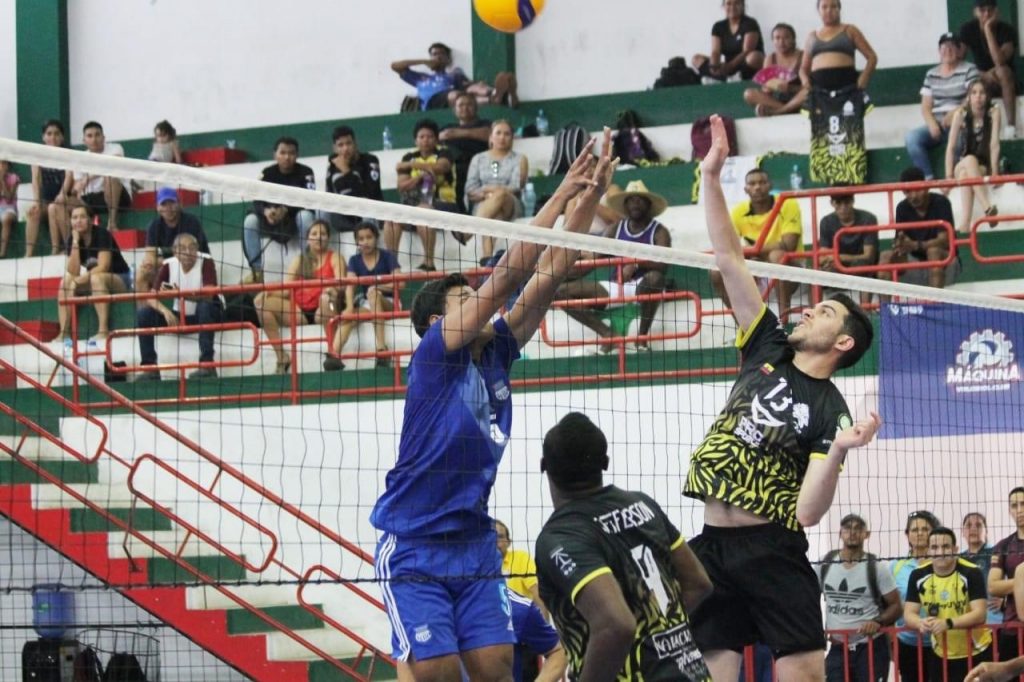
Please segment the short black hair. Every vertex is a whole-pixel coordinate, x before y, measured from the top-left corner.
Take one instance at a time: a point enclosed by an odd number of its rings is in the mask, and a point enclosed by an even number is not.
[[[954,546],[957,545],[957,537],[954,531],[947,527],[939,526],[932,529],[929,534],[929,538],[939,535],[947,536],[951,539]]]
[[[166,135],[171,139],[176,139],[177,135],[177,132],[175,128],[167,119],[159,121],[155,124],[154,129],[159,132]]]
[[[917,519],[924,520],[933,529],[941,526],[941,523],[937,517],[931,512],[927,510],[917,510],[908,515],[905,527],[905,533],[909,532],[912,522]]]
[[[445,44],[441,42],[435,42],[430,45],[428,49],[428,53],[433,51],[436,48],[443,50],[450,59],[452,52],[450,47]]]
[[[356,224],[353,230],[353,234],[357,236],[361,230],[371,230],[375,237],[379,239],[380,233],[379,227],[376,223],[364,220],[362,220]]]
[[[98,129],[103,133],[103,127],[98,121],[90,120],[83,125],[83,133],[90,129]]]
[[[770,182],[770,177],[767,171],[760,167],[756,167],[747,171],[744,177],[745,182],[751,175],[756,174],[762,174],[766,176]]]
[[[333,129],[332,136],[332,141],[335,142],[343,137],[352,137],[355,141],[355,134],[352,128],[347,125],[339,125]]]
[[[439,127],[437,123],[431,119],[425,118],[417,121],[414,127],[414,138],[417,136],[419,131],[424,128],[429,129],[435,134],[435,136],[439,134]]]
[[[432,281],[422,287],[413,300],[410,311],[410,317],[417,335],[422,338],[430,327],[430,318],[435,315],[445,315],[446,297],[448,292],[451,288],[470,286],[467,278],[460,273],[451,273],[443,278]]]
[[[925,175],[923,170],[915,166],[906,167],[900,174],[899,179],[900,182],[920,182],[926,180]]]
[[[289,136],[280,136],[275,142],[273,148],[275,152],[282,145],[286,145],[293,146],[298,154],[299,150],[299,144],[297,140],[293,137]]]
[[[505,530],[506,538],[510,543],[512,539],[511,534],[509,528],[505,523],[498,519],[494,519],[495,530],[497,530],[498,525]]]
[[[65,128],[63,124],[60,120],[54,119],[47,119],[43,124],[41,128],[41,133],[44,135],[48,128],[55,127],[59,130],[61,134],[66,136]]]
[[[1015,494],[1024,494],[1024,486],[1017,486],[1010,491],[1008,495],[1008,500]]]
[[[854,346],[842,355],[838,364],[838,369],[844,369],[852,366],[857,363],[870,347],[874,336],[873,325],[864,310],[847,295],[843,293],[837,293],[827,299],[838,302],[846,308],[847,312],[843,325],[842,333],[849,335],[854,341]]]
[[[602,483],[602,472],[608,468],[607,440],[599,428],[585,415],[579,412],[570,412],[548,431],[544,439],[542,449],[541,471],[545,472],[558,488],[568,491],[581,490],[598,486]]]
[[[791,36],[795,41],[796,35],[795,30],[793,26],[787,23],[783,22],[778,22],[772,29],[771,33],[774,33],[775,30],[784,30],[789,32]]]
[[[852,200],[850,201],[854,201],[854,194],[829,194],[830,201]],[[831,186],[834,189],[841,188],[845,188],[853,186],[852,183],[837,183]]]

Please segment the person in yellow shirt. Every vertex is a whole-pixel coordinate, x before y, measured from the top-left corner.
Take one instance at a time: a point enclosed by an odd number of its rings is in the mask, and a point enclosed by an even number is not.
[[[776,197],[771,193],[772,183],[766,171],[755,167],[746,174],[744,187],[749,199],[738,203],[731,211],[732,223],[737,233],[742,239],[744,248],[749,249],[756,244],[770,212],[775,207]],[[782,263],[787,253],[803,252],[802,220],[799,206],[795,200],[787,199],[783,204],[758,253],[746,258],[774,263]],[[779,282],[779,318],[785,321],[787,312],[791,305],[791,299],[797,285],[791,282]],[[720,273],[716,270],[711,270],[711,281],[717,293],[729,305],[728,297]],[[800,266],[800,261],[790,261],[785,264]]]
[[[964,680],[970,667],[992,659],[992,633],[985,626],[987,601],[984,575],[977,566],[959,557],[956,536],[950,528],[938,527],[931,531],[929,537],[929,553],[933,560],[911,572],[904,608],[904,618],[907,626],[931,637],[932,645],[930,652],[925,654],[929,680]]]
[[[511,549],[511,538],[508,526],[499,520],[495,520],[495,526],[497,538],[497,547],[502,556],[502,572],[506,577],[506,583],[511,590],[532,600],[540,609],[546,620],[550,620],[550,615],[540,598],[539,593],[536,565],[529,552],[522,550]]]

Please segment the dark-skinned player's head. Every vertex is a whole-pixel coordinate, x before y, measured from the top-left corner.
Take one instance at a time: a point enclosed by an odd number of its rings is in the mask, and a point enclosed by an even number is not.
[[[541,462],[541,470],[546,473],[552,483],[561,491],[574,492],[602,486],[602,472],[608,468],[607,440],[599,428],[584,413],[570,412],[546,433],[543,443],[543,456]]]
[[[410,318],[417,334],[421,338],[425,335],[431,324],[431,319],[435,316],[443,316],[446,312],[448,294],[451,289],[469,287],[469,281],[460,273],[452,273],[441,279],[431,281],[420,289],[413,300],[410,312]]]

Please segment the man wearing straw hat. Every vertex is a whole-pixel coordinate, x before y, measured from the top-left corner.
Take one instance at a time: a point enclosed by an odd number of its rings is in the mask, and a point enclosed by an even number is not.
[[[608,208],[625,217],[616,224],[609,235],[618,240],[644,244],[671,247],[671,237],[667,228],[655,218],[666,210],[668,204],[665,198],[648,190],[642,180],[630,181],[625,190],[609,196],[606,201]],[[618,276],[608,283],[608,290],[599,282],[583,279],[564,283],[558,294],[558,300],[572,299],[633,297],[638,295],[662,293],[665,287],[667,264],[658,262],[642,261],[622,266],[621,286]],[[615,336],[613,330],[593,311],[606,307],[602,305],[591,309],[567,308],[566,313],[604,338]],[[641,316],[639,337],[647,337],[661,301],[656,299],[640,302]],[[642,338],[636,342],[636,350],[650,350],[649,340]],[[611,352],[615,347],[611,344],[604,344],[600,346],[601,353]]]

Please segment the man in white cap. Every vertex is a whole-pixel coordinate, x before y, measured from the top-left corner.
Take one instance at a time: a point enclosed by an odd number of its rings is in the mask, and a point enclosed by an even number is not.
[[[667,227],[654,218],[664,212],[668,205],[665,198],[648,190],[642,180],[629,182],[625,190],[607,198],[608,207],[624,217],[616,224],[609,235],[618,240],[667,247],[671,247],[671,237]],[[633,296],[662,293],[665,287],[667,264],[658,262],[643,261],[622,266],[621,283],[617,276],[605,286],[593,280],[578,280],[565,283],[558,293],[558,300]],[[615,332],[593,311],[604,309],[604,305],[593,308],[565,308],[567,314],[605,338],[611,338]],[[661,300],[644,300],[640,303],[641,315],[638,340],[635,345],[637,350],[650,350],[648,335]],[[615,350],[614,344],[602,344],[599,349],[605,353]]]

